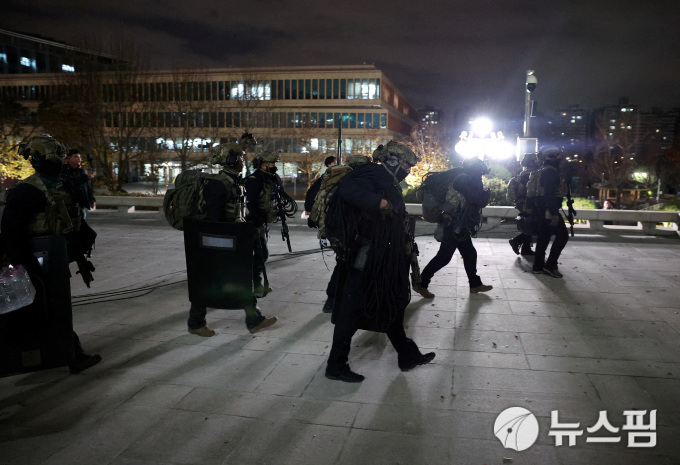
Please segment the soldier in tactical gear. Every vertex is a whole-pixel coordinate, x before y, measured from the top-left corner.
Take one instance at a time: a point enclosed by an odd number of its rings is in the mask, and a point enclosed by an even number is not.
[[[206,221],[223,222],[244,222],[244,198],[241,174],[244,164],[244,151],[238,143],[221,144],[214,149],[211,158],[211,164],[223,166],[219,173],[223,176],[223,180],[213,179],[208,179],[202,190],[203,212],[206,212]],[[208,327],[206,321],[207,308],[192,303],[188,323],[188,332],[203,337],[212,337],[216,332]],[[246,315],[246,325],[250,333],[254,333],[272,325],[277,321],[277,317],[266,317],[260,313],[255,296],[253,296],[251,303],[244,308]],[[256,252],[254,258],[258,257]]]
[[[537,174],[538,178],[538,189],[533,210],[538,222],[538,232],[533,269],[533,274],[540,274],[544,273],[556,278],[563,278],[562,274],[558,269],[558,261],[562,251],[568,242],[569,236],[564,219],[560,212],[563,201],[563,194],[559,167],[561,159],[561,150],[555,146],[542,147],[539,153],[539,158],[543,161],[543,165]],[[550,252],[546,261],[545,254],[548,246],[553,235],[555,236]]]
[[[511,203],[519,210],[520,214],[525,211],[525,206],[527,194],[526,188],[530,175],[539,168],[535,153],[526,153],[523,157],[520,163],[522,168],[521,172],[509,181],[507,189],[507,200]],[[532,234],[521,233],[509,240],[509,244],[516,255],[529,256],[533,256],[536,254],[531,250]]]
[[[421,282],[420,286],[414,286],[414,290],[424,296],[430,298],[435,297],[427,288],[434,274],[450,262],[456,249],[460,252],[468,279],[471,293],[486,292],[494,288],[490,285],[485,285],[477,274],[477,253],[470,237],[475,235],[481,221],[481,209],[488,204],[490,192],[484,189],[482,182],[482,175],[489,173],[488,167],[480,160],[475,158],[463,160],[462,173],[454,178],[449,186],[446,197],[446,203],[443,207],[443,220],[437,228],[443,228],[443,236],[439,250],[433,259],[426,265],[421,274]]]
[[[410,256],[407,252],[407,215],[399,183],[405,178],[419,159],[409,148],[399,143],[391,141],[375,150],[374,159],[378,161],[351,171],[341,180],[326,217],[328,235],[336,244],[342,244],[337,251],[340,262],[340,273],[337,296],[332,318],[335,325],[332,345],[325,374],[327,378],[347,382],[361,382],[365,377],[352,371],[348,364],[351,340],[357,329],[385,332],[398,354],[398,366],[403,372],[427,363],[436,357],[434,353],[421,354],[415,342],[406,337],[403,321],[405,308],[411,299],[409,278]]]
[[[273,290],[263,285],[263,277],[264,267],[269,255],[267,246],[268,234],[268,224],[272,223],[277,220],[278,214],[273,200],[276,191],[283,188],[281,179],[276,173],[277,169],[276,163],[279,159],[279,154],[268,151],[264,151],[259,153],[253,161],[254,172],[245,179],[245,190],[247,211],[246,220],[253,223],[258,228],[262,253],[260,257],[256,256],[253,268],[253,278],[256,297],[263,297]]]
[[[28,159],[35,170],[34,174],[19,183],[7,193],[6,203],[1,222],[3,248],[13,265],[23,264],[34,282],[39,281],[43,272],[37,259],[33,254],[31,237],[51,235],[62,235],[66,238],[69,261],[76,261],[83,265],[80,271],[87,285],[93,279],[91,273],[95,269],[86,257],[91,250],[96,234],[83,220],[81,206],[77,202],[79,193],[68,190],[72,187],[60,178],[66,153],[65,147],[46,133],[30,139],[27,143],[19,145],[21,154]],[[84,352],[77,334],[73,331],[73,340],[75,357],[69,368],[71,373],[78,373],[99,363],[103,359],[97,354],[91,355]],[[50,296],[37,296],[31,308]],[[38,294],[45,291],[43,286],[34,285]]]
[[[313,182],[306,193],[304,205],[306,215],[307,217],[312,210],[315,198],[320,188],[324,176],[323,174]],[[325,167],[328,168],[332,166],[337,166],[338,162],[336,156],[329,156],[325,158],[324,163]],[[315,227],[313,225],[308,223],[309,228]]]

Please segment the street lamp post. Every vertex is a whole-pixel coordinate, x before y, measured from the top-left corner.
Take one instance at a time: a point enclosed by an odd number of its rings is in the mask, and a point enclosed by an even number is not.
[[[534,70],[527,70],[526,75],[525,88],[526,86],[525,99],[525,112],[524,133],[524,137],[527,138],[531,137],[530,125],[530,121],[532,110],[532,101],[531,97],[532,93],[536,89],[538,80],[534,74]]]

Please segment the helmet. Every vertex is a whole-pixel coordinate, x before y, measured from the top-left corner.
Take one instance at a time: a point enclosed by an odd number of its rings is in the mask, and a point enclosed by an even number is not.
[[[557,160],[560,156],[562,152],[560,148],[556,146],[542,146],[539,151],[539,158],[541,161],[550,160]]]
[[[257,159],[258,158],[263,162],[269,163],[270,162],[274,162],[274,163],[279,161],[279,155],[277,152],[267,151],[262,151],[257,155]]]
[[[477,158],[468,158],[463,161],[462,166],[463,170],[468,174],[472,176],[481,176],[489,173],[489,169],[485,163],[481,160]]]
[[[211,158],[211,163],[218,165],[230,165],[238,163],[241,159],[244,153],[242,148],[236,143],[229,143],[225,144],[221,144],[214,149]]]
[[[527,168],[531,170],[538,168],[539,162],[538,164],[537,155],[534,153],[526,153],[522,158],[520,165],[525,168]]]
[[[370,163],[370,158],[361,154],[350,154],[345,160],[346,164],[352,167],[352,168]]]
[[[379,145],[377,149],[373,152],[373,161],[376,161],[386,165],[391,168],[397,167],[403,163],[408,163],[411,167],[416,165],[420,161],[420,157],[404,144],[390,140],[386,145]]]
[[[48,134],[41,134],[32,138],[26,142],[19,145],[19,153],[26,159],[30,159],[31,164],[35,167],[45,161],[57,164],[62,164],[66,154],[66,150],[65,146],[57,141]]]

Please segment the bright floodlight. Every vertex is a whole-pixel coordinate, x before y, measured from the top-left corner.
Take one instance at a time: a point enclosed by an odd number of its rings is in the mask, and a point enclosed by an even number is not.
[[[491,131],[493,126],[491,121],[487,118],[478,118],[471,122],[472,131],[476,137],[482,138],[486,137]]]

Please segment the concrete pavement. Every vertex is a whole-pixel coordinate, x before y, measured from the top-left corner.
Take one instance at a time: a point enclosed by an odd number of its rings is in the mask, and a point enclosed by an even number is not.
[[[437,297],[428,301],[415,294],[406,312],[407,333],[424,350],[437,352],[434,362],[405,373],[398,371],[396,354],[383,334],[358,332],[349,358],[352,368],[367,377],[362,384],[349,384],[327,380],[323,375],[333,330],[329,315],[320,312],[335,258],[319,254],[314,233],[303,225],[291,225],[292,248],[296,254],[287,254],[276,225],[271,229],[269,275],[274,292],[258,302],[264,314],[279,316],[279,323],[253,336],[246,331],[243,311],[208,309],[208,322],[218,335],[205,339],[186,333],[188,303],[182,233],[171,229],[157,213],[118,214],[104,211],[91,213],[89,221],[99,234],[93,259],[97,270],[90,290],[76,276],[72,280],[75,328],[88,352],[102,354],[103,362],[77,376],[63,368],[0,379],[0,464],[22,465],[89,464],[133,465],[164,464],[524,464],[680,464],[680,239],[638,235],[578,236],[568,243],[560,264],[564,280],[530,273],[531,264],[514,254],[506,241],[515,233],[508,225],[482,232],[476,240],[479,275],[495,288],[487,294],[470,295],[459,255],[435,277],[430,287]],[[494,435],[496,418],[509,407],[521,407],[533,413],[524,426],[537,419],[538,431],[535,444],[523,451],[506,448]],[[574,446],[557,446],[550,412],[556,411],[559,423],[578,423]],[[437,252],[438,244],[430,236],[418,237],[422,267]],[[631,437],[633,424],[650,423],[650,412],[656,409],[656,424],[652,431],[641,429],[642,439]],[[615,432],[586,430],[597,423],[602,410]],[[591,442],[597,436],[621,437],[618,443]],[[654,438],[655,447],[628,446],[631,440],[648,444]],[[531,440],[531,428],[519,431],[522,440]]]

